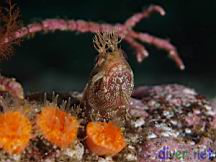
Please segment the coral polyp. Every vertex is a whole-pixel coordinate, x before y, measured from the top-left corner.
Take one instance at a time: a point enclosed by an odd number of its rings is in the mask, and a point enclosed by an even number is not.
[[[114,123],[108,122],[110,123],[102,122],[89,122],[87,126],[87,138],[86,142],[89,149],[94,153],[98,155],[106,155],[113,156],[120,152],[126,145],[125,139],[121,131],[121,129],[117,127]]]
[[[36,124],[43,137],[51,143],[61,148],[66,148],[74,142],[77,136],[77,135],[79,124],[78,120],[73,116],[72,116],[68,113],[67,113],[56,106],[52,105],[48,105],[43,107],[41,113],[38,114],[36,118]]]
[[[0,148],[1,148],[8,153],[13,154],[19,154],[23,152],[28,145],[30,140],[32,136],[32,126],[30,121],[25,115],[20,112],[13,111],[15,112],[7,112],[0,114]]]

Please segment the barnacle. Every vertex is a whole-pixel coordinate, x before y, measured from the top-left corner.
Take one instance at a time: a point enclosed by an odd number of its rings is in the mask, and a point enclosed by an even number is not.
[[[38,114],[36,118],[36,124],[43,137],[53,144],[56,145],[61,148],[65,148],[72,144],[76,138],[79,125],[79,123],[77,119],[73,116],[57,107],[57,106],[50,104],[52,105],[47,105],[43,107],[42,108],[41,113]]]
[[[27,146],[32,135],[31,134],[32,130],[32,126],[30,121],[25,115],[18,111],[10,111],[0,114],[0,147],[7,152],[11,154],[20,154]]]
[[[97,111],[101,114],[106,113],[110,111],[114,111],[118,109],[127,109],[130,101],[130,97],[133,90],[134,84],[133,74],[132,70],[130,66],[123,55],[123,51],[117,47],[118,41],[118,36],[114,32],[110,33],[97,33],[94,40],[96,46],[99,53],[97,61],[95,66],[92,72],[88,83],[84,92],[83,102],[86,102],[89,107]]]

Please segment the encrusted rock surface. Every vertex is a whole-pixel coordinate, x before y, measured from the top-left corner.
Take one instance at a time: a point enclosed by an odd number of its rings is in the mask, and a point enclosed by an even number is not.
[[[216,151],[215,139],[216,133],[216,121],[215,117],[216,111],[206,99],[198,94],[192,89],[179,85],[167,85],[148,87],[139,87],[134,91],[133,96],[136,100],[132,104],[136,111],[137,115],[139,110],[144,116],[147,134],[144,138],[142,149],[139,150],[139,157],[141,162],[155,162],[165,160],[163,161],[181,162],[216,161],[214,152]],[[172,157],[166,153],[175,152]]]
[[[138,87],[133,93],[129,111],[131,115],[124,124],[125,124],[122,128],[128,144],[126,148],[120,153],[113,157],[99,157],[89,152],[85,145],[85,136],[84,129],[80,131],[77,141],[73,147],[63,150],[53,146],[42,138],[39,137],[33,140],[25,152],[20,156],[7,157],[9,156],[0,150],[0,155],[3,160],[4,161],[8,160],[12,162],[24,159],[30,162],[40,161],[51,162],[57,161],[68,162],[72,161],[95,162],[158,162],[162,161],[173,162],[207,162],[216,161],[215,153],[216,149],[216,110],[208,100],[204,97],[200,95],[194,90],[181,85],[173,84],[172,85],[148,86]],[[58,104],[60,105],[64,100],[68,100],[70,97],[70,105],[72,106],[81,104],[79,103],[80,93],[55,93],[59,95]],[[26,96],[26,99],[31,103],[40,104],[44,102],[44,93],[37,93]],[[81,123],[85,128],[85,119],[83,117],[82,111],[86,111],[82,107],[77,113]],[[52,100],[52,93],[47,93],[47,100]]]

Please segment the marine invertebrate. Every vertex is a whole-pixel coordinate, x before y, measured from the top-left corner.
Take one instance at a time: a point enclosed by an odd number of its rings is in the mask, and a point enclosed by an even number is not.
[[[20,12],[19,9],[18,9],[14,3],[13,5],[11,0],[7,0],[9,1],[6,1],[8,6],[7,8],[0,7],[0,46],[0,57],[3,58],[4,58],[13,53],[13,45],[19,45],[19,44],[22,39],[16,39],[16,37],[13,33],[21,28],[21,25],[19,21],[20,16]],[[9,41],[10,39],[10,43],[4,43]]]
[[[102,122],[89,122],[86,129],[87,135],[87,137],[86,142],[89,149],[94,153],[98,155],[108,155],[113,156],[120,152],[126,145],[126,143],[121,131],[114,123],[108,122],[110,123]]]
[[[18,111],[9,111],[0,114],[0,148],[3,148],[7,153],[14,154],[20,154],[27,146],[32,136],[31,134],[32,132],[32,126],[30,121],[25,115]]]
[[[99,53],[96,64],[91,73],[90,78],[84,91],[84,96],[82,100],[87,103],[87,106],[89,106],[98,112],[102,114],[106,114],[114,110],[121,109],[127,109],[129,105],[130,101],[130,97],[132,93],[134,85],[134,81],[132,69],[126,60],[121,49],[118,48],[118,36],[114,33],[98,33],[95,37],[94,42],[95,46]]]
[[[77,135],[79,124],[78,120],[73,116],[60,109],[60,108],[54,105],[47,105],[42,108],[42,109],[41,113],[37,115],[36,122],[36,124],[43,137],[53,144],[56,145],[61,148],[66,148],[74,142],[77,136]]]
[[[15,32],[9,32],[13,34],[8,35],[10,36],[5,35],[1,38],[0,49],[7,49],[6,47],[12,44],[21,38],[40,32],[47,32],[51,31],[52,32],[57,30],[64,31],[77,31],[81,33],[90,32],[94,33],[99,32],[112,32],[114,29],[118,35],[124,40],[133,48],[135,49],[138,62],[142,62],[144,58],[148,57],[148,53],[143,45],[139,43],[139,41],[153,45],[159,48],[167,51],[172,60],[176,63],[179,68],[183,70],[185,67],[175,47],[168,41],[151,35],[147,33],[136,32],[133,28],[135,25],[143,19],[149,17],[152,13],[156,12],[163,16],[166,13],[162,7],[155,5],[153,5],[148,8],[142,12],[134,14],[133,16],[129,18],[123,24],[119,23],[114,25],[108,24],[100,24],[93,22],[89,22],[81,20],[76,20],[78,21],[73,20],[55,19],[49,19],[36,23],[30,24],[21,28],[17,30],[12,26],[8,26],[9,30]],[[13,25],[17,19],[16,14],[12,15],[9,15],[9,19],[13,19]],[[2,56],[6,56],[5,50],[4,51],[0,51]],[[9,24],[10,21],[6,20],[6,24]],[[2,31],[1,33],[3,34],[6,32]]]

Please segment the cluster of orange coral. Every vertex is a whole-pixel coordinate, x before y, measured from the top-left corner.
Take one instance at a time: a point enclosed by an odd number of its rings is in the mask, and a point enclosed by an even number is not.
[[[77,118],[62,110],[58,107],[54,105],[47,105],[42,108],[42,110],[36,117],[36,128],[45,139],[51,143],[61,148],[66,148],[70,146],[75,140],[77,136],[79,125]],[[22,113],[18,111],[12,111],[0,114],[0,148],[7,152],[11,154],[19,154],[23,152],[28,145],[30,140],[32,137],[32,125],[30,119]],[[126,145],[125,140],[121,132],[121,129],[117,127],[114,123],[98,122],[89,122],[87,126],[87,138],[86,143],[90,151],[98,155],[107,155],[112,156],[120,152]]]

